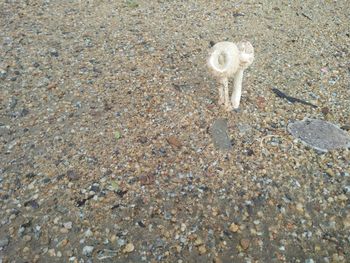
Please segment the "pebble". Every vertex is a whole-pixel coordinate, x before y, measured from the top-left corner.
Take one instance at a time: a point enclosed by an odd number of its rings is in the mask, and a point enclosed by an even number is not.
[[[223,150],[230,150],[232,147],[231,141],[228,135],[227,119],[216,119],[210,129],[211,131],[212,140],[215,147],[215,148]]]
[[[30,240],[32,239],[30,235],[25,235],[24,237],[23,235],[23,240],[26,242],[32,241]]]
[[[68,239],[64,239],[57,245],[60,247],[64,247],[68,244],[69,240]]]
[[[69,231],[69,229],[65,228],[61,228],[60,231],[62,234],[67,234]]]
[[[343,220],[343,224],[345,229],[350,229],[350,214],[348,214]]]
[[[332,169],[328,168],[326,171],[326,172],[330,177],[334,177],[335,175],[335,174]]]
[[[301,203],[297,203],[296,206],[297,211],[302,212],[304,212],[304,208],[302,204]]]
[[[195,246],[199,246],[203,244],[203,240],[199,237],[195,240],[194,244]]]
[[[117,238],[118,237],[114,234],[113,234],[110,239],[111,242],[115,242],[115,241]]]
[[[68,229],[72,229],[72,222],[67,222],[63,224],[64,228]]]
[[[93,232],[89,229],[87,229],[84,234],[85,237],[88,238],[93,236]]]
[[[342,195],[338,195],[338,200],[343,201],[347,201],[348,199],[348,197],[344,194],[340,194]]]
[[[248,239],[241,239],[240,242],[240,246],[241,246],[243,250],[247,250],[249,248],[250,242]]]
[[[57,255],[56,254],[55,249],[49,249],[48,252],[49,256],[53,257]]]
[[[121,239],[118,239],[117,243],[119,247],[120,245],[120,247],[125,245],[126,243],[126,241],[125,240],[120,238]]]
[[[88,257],[91,257],[93,252],[94,248],[93,246],[85,246],[83,249],[83,253],[82,251],[83,255],[84,255]]]
[[[181,222],[181,227],[180,228],[181,232],[184,232],[186,229],[186,224],[182,223]]]
[[[234,233],[235,233],[239,230],[239,226],[234,223],[232,223],[229,228],[230,231]]]
[[[203,245],[202,245],[198,247],[199,254],[202,255],[206,253],[207,251],[205,246]]]
[[[128,243],[123,250],[123,253],[129,253],[133,251],[135,250],[133,249],[135,249],[133,244],[132,243]]]
[[[5,237],[7,238],[1,239],[0,240],[0,248],[6,248],[4,247],[8,246],[9,242],[9,238]]]
[[[167,142],[172,146],[176,148],[180,148],[182,147],[182,143],[181,142],[178,138],[174,136],[171,136],[167,138]]]

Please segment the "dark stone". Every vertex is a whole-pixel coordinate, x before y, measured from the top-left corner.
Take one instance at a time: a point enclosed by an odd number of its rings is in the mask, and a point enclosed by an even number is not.
[[[148,143],[146,142],[148,141],[147,137],[143,137],[143,136],[139,138],[138,141],[139,142],[142,144]]]
[[[51,179],[49,178],[44,178],[42,181],[42,183],[46,184],[51,182]]]
[[[231,141],[228,135],[227,120],[225,119],[218,119],[217,121],[216,119],[210,129],[212,140],[216,149],[223,150],[228,150],[232,149],[232,146]]]
[[[29,206],[35,209],[39,208],[39,205],[36,200],[30,200],[25,202],[24,201],[24,205],[25,207]]]
[[[31,172],[27,174],[26,173],[26,178],[31,179],[35,177],[36,176],[37,176],[35,173]]]
[[[76,172],[72,170],[68,170],[67,173],[67,178],[68,176],[69,180],[74,181],[79,179],[79,176],[75,173]]]
[[[100,189],[99,185],[95,185],[95,184],[91,186],[90,189],[91,191],[95,192],[99,192],[100,190]]]
[[[20,113],[20,117],[23,117],[29,114],[29,110],[28,110],[24,108],[25,109],[22,109]]]
[[[58,57],[59,55],[58,51],[54,50],[52,50],[51,52],[50,50],[50,55],[54,57]]]

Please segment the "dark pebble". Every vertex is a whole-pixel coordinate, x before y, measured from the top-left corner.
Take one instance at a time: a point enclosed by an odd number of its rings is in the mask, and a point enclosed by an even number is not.
[[[24,206],[27,207],[29,206],[33,208],[34,209],[40,208],[39,207],[39,205],[36,200],[30,200],[25,202],[24,201]]]
[[[31,179],[35,177],[36,176],[37,176],[35,173],[31,172],[27,174],[26,173],[26,178]]]
[[[328,107],[323,107],[321,110],[321,112],[325,115],[327,115],[330,111]]]
[[[97,185],[92,185],[90,188],[91,191],[98,192],[100,191],[100,187]]]
[[[58,57],[59,55],[59,53],[55,50],[54,50],[50,52],[50,55],[54,57]]]
[[[141,137],[138,139],[138,143],[139,141],[142,145],[143,144],[147,143],[148,140],[147,137]]]
[[[20,113],[20,117],[23,117],[29,114],[29,110],[28,110],[24,108],[25,109],[22,109]]]
[[[74,181],[79,179],[79,176],[74,172],[76,171],[70,170],[67,171],[67,176],[69,179],[70,180]]]

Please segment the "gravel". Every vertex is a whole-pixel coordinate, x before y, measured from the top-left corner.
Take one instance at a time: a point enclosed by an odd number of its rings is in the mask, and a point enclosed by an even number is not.
[[[288,122],[308,118],[335,123],[349,136],[350,97],[349,90],[349,30],[348,1],[288,1],[110,1],[1,1],[0,6],[0,160],[0,262],[289,262],[350,262],[349,149],[342,148],[321,153],[299,142],[287,130]],[[217,83],[208,73],[206,66],[207,51],[213,44],[224,40],[236,42],[244,39],[251,41],[255,50],[255,61],[245,72],[240,110],[228,113],[217,104],[218,96]],[[216,149],[212,139],[211,126],[218,120],[225,120],[224,136],[219,135],[227,150]],[[277,97],[272,90],[275,86],[289,96],[317,106],[313,107]]]

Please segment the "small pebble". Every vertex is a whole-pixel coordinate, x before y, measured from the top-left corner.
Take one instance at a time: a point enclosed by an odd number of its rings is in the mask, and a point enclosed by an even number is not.
[[[338,200],[343,201],[347,201],[348,199],[348,197],[344,194],[340,194],[342,195],[338,195]]]
[[[128,243],[123,250],[123,253],[129,253],[133,251],[134,251],[134,245],[132,243]]]
[[[84,234],[85,237],[88,238],[93,236],[93,232],[89,229],[87,229]]]
[[[24,237],[23,235],[23,240],[26,242],[32,241],[30,240],[32,239],[30,235],[25,235]]]
[[[67,222],[63,224],[64,228],[69,229],[73,228],[72,227],[72,222]]]
[[[93,246],[85,246],[83,249],[83,253],[82,251],[83,255],[84,255],[88,257],[91,257],[93,252],[94,248]]]
[[[302,204],[301,203],[297,203],[296,206],[297,211],[302,212],[304,212],[304,208]]]
[[[248,239],[241,239],[240,242],[240,244],[243,250],[245,250],[249,248],[250,242]]]
[[[48,251],[48,255],[51,257],[57,256],[56,255],[55,249],[50,249]]]
[[[199,236],[195,241],[194,245],[197,246],[199,246],[203,244],[203,241]]]
[[[234,223],[232,223],[229,228],[230,231],[234,233],[235,233],[239,230],[239,226]]]
[[[186,225],[183,223],[181,223],[181,228],[180,229],[183,233],[186,229]]]
[[[6,237],[6,238],[0,240],[0,248],[2,248],[6,247],[9,243],[9,238]]]
[[[206,253],[207,251],[205,246],[203,245],[202,245],[198,247],[199,254],[202,255]]]

